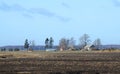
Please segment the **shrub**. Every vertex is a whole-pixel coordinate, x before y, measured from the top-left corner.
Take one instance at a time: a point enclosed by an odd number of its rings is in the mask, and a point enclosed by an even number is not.
[[[2,48],[1,51],[6,51],[6,48]]]
[[[10,47],[9,51],[13,51],[12,47],[11,49]]]
[[[20,51],[20,49],[19,48],[15,48],[14,51]]]

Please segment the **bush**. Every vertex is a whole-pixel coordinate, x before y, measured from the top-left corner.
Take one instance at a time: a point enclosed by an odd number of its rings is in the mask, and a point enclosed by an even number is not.
[[[11,49],[10,47],[9,51],[13,51],[12,47]]]
[[[20,49],[19,48],[15,48],[14,51],[20,51]]]
[[[6,51],[6,48],[2,48],[1,51]]]

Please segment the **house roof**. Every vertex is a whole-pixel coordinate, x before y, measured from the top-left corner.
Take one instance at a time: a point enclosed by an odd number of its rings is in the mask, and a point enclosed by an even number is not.
[[[83,48],[89,48],[96,47],[94,45],[87,45]]]

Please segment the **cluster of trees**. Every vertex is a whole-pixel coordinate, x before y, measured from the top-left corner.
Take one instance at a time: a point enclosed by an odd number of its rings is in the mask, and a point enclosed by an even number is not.
[[[97,49],[100,49],[101,41],[98,37],[95,41],[92,42],[90,39],[90,36],[87,34],[83,34],[80,38],[80,42],[78,46],[79,46],[80,49],[84,48],[85,46],[91,44],[97,47]],[[69,39],[63,38],[59,41],[59,45],[60,49],[64,49],[64,50],[69,48],[74,49],[75,47],[75,42],[74,38]]]
[[[95,39],[93,42],[90,40],[90,36],[87,34],[85,34],[81,36],[80,39],[80,45],[82,48],[87,45],[89,44],[93,44],[93,45],[97,46],[98,50],[101,44],[101,42],[100,38]]]
[[[92,44],[96,46],[97,46],[98,50],[99,49],[101,44],[101,40],[98,38],[94,41],[93,42],[90,40],[90,36],[88,34],[84,34],[80,37],[80,41],[79,46],[81,49],[85,47],[87,45]],[[62,49],[66,50],[67,49],[74,49],[76,45],[75,44],[76,41],[75,41],[73,37],[69,39],[63,38],[61,38],[59,42],[59,48]],[[48,38],[46,38],[45,41],[45,48],[47,49],[48,48],[52,48],[53,47],[53,43],[54,41],[52,37]],[[30,41],[29,43],[28,39],[26,39],[24,44],[24,48],[29,49],[30,45],[32,47],[31,50],[35,45],[34,41]],[[91,44],[91,42],[92,42],[92,43]]]
[[[31,51],[33,50],[35,45],[35,41],[34,40],[32,41],[28,41],[28,39],[26,39],[24,44],[24,48],[28,50],[32,50]]]
[[[35,46],[35,42],[33,41],[28,41],[28,39],[26,39],[24,44],[24,48],[28,50],[29,48],[29,50],[33,50],[34,46]],[[45,40],[45,48],[47,49],[48,48],[52,48],[53,47],[53,43],[54,41],[52,37],[49,38],[51,39],[47,38]]]
[[[47,38],[46,37],[45,44],[45,48],[52,48],[53,47],[53,43],[54,41],[52,37],[49,38],[51,39]]]
[[[66,50],[67,49],[74,49],[75,46],[75,42],[74,38],[66,39],[67,38],[62,38],[59,42],[59,48],[62,49]]]
[[[85,46],[91,44],[95,46],[99,49],[100,49],[101,44],[101,40],[98,38],[96,39],[92,42],[89,35],[87,34],[83,34],[80,38],[79,45],[74,44],[76,43],[76,42],[73,37],[69,39],[67,38],[61,38],[59,41],[59,46],[58,44],[59,49],[64,49],[62,50],[71,49],[75,49],[75,46],[79,46],[80,49],[84,48]],[[26,39],[24,44],[24,48],[28,50],[33,50],[35,45],[35,41],[34,40],[32,41],[28,41],[28,39]],[[50,38],[46,38],[45,41],[45,47],[46,49],[53,48],[53,44],[54,40],[51,36]],[[19,49],[15,48],[17,49],[9,49],[9,51],[19,51]],[[2,49],[0,50],[2,51],[6,51],[6,49],[4,48]]]
[[[10,48],[7,50],[6,48],[2,48],[1,51],[20,51],[20,49],[18,48]]]
[[[1,51],[6,51],[6,48],[2,48]]]
[[[15,48],[15,49],[10,48],[9,51],[20,51],[20,49],[19,48]]]

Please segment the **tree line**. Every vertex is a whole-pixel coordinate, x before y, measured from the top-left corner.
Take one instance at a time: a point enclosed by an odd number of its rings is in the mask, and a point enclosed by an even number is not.
[[[79,41],[79,45],[78,45],[80,49],[84,48],[85,46],[90,44],[94,45],[99,49],[100,49],[101,41],[101,39],[99,38],[96,39],[92,42],[89,35],[88,34],[84,34],[80,37]],[[75,45],[76,41],[73,37],[69,39],[67,38],[61,38],[59,41],[59,46],[58,44],[59,49],[62,49],[60,50],[64,49],[62,50],[71,49],[75,49],[76,43]],[[45,41],[45,49],[53,48],[54,44],[53,46],[54,40],[51,36],[50,38],[46,38]],[[31,48],[32,50],[35,45],[35,42],[34,41],[30,41],[29,43],[28,39],[26,39],[24,45],[24,47],[25,49],[29,49],[31,45]]]

